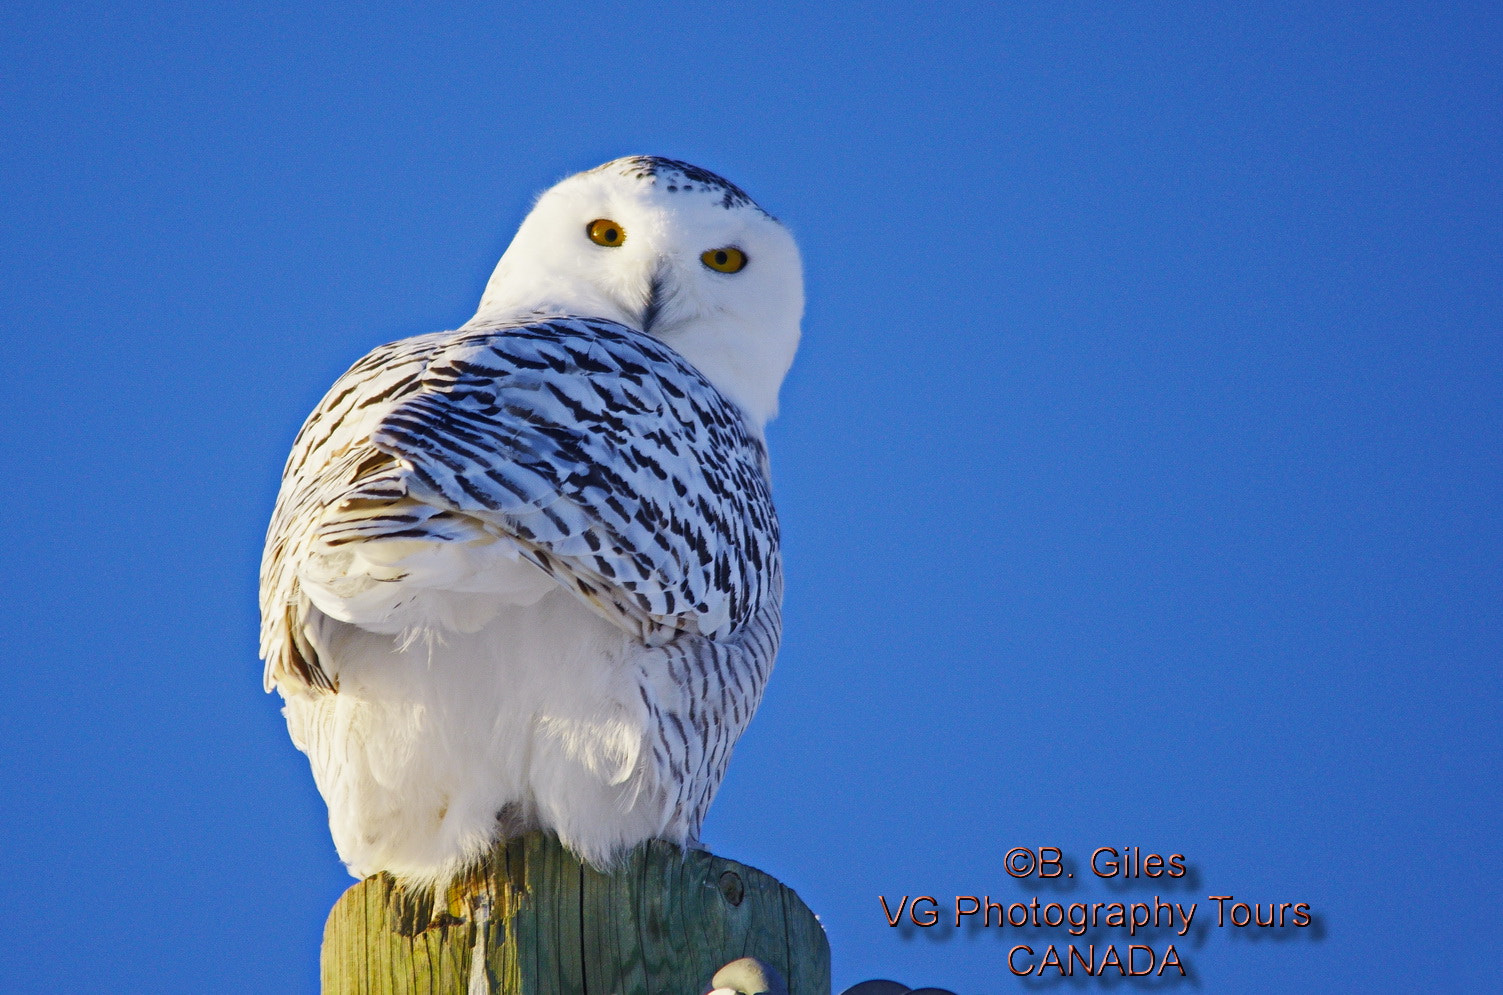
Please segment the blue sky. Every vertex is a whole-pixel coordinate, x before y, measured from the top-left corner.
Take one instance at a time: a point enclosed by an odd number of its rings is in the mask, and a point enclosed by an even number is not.
[[[804,248],[809,295],[804,341],[770,437],[788,569],[785,649],[707,825],[708,845],[790,883],[823,918],[834,950],[835,989],[878,975],[973,995],[1026,988],[1005,971],[1011,930],[888,928],[877,896],[984,894],[1015,900],[1053,893],[1003,873],[1011,846],[1057,845],[1083,865],[1100,845],[1188,855],[1194,886],[1176,897],[1310,903],[1320,926],[1269,936],[1213,929],[1182,953],[1202,990],[1234,992],[1486,987],[1503,950],[1492,885],[1500,878],[1503,417],[1503,70],[1503,19],[1495,7],[1138,4],[758,5],[754,11],[663,4],[223,7],[11,3],[0,14],[0,326],[9,372],[1,401],[12,527],[1,577],[8,692],[0,700],[0,890],[10,931],[4,974],[16,991],[62,991],[102,977],[117,991],[313,992],[323,916],[350,881],[336,859],[310,775],[260,686],[255,607],[256,569],[282,459],[301,420],[338,373],[376,343],[460,324],[535,194],[566,174],[627,153],[667,154],[724,173],[792,227]],[[1082,879],[1071,901],[1148,900],[1161,890]]]

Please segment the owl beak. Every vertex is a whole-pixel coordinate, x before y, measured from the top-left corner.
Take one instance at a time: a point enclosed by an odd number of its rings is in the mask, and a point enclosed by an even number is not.
[[[650,278],[647,298],[643,308],[641,320],[641,330],[650,334],[654,325],[662,316],[664,307],[671,296],[667,281],[667,265],[659,261]]]

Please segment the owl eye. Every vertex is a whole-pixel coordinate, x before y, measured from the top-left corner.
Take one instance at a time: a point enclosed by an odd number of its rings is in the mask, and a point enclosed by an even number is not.
[[[747,262],[747,257],[740,249],[733,247],[724,247],[704,252],[701,256],[701,261],[708,267],[719,272],[730,273],[738,272],[744,268]]]
[[[594,220],[587,225],[586,231],[588,236],[595,244],[607,247],[619,247],[624,243],[626,236],[624,228],[615,221],[603,218]]]

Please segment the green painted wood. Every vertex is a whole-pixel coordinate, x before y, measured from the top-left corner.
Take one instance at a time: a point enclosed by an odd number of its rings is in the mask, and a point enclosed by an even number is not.
[[[533,833],[497,845],[472,875],[450,887],[441,900],[403,890],[385,873],[358,883],[339,900],[327,921],[321,957],[324,995],[652,995],[701,995],[720,966],[743,956],[755,956],[776,968],[788,980],[790,995],[830,995],[829,946],[818,921],[793,891],[757,869],[702,851],[683,851],[661,840],[641,845],[609,876],[580,863],[549,834]]]

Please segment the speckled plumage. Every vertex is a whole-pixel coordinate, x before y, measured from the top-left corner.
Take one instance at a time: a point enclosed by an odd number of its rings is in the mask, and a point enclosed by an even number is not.
[[[675,161],[636,156],[569,178],[543,197],[497,268],[476,317],[462,328],[376,348],[341,378],[307,421],[288,461],[262,564],[262,643],[267,685],[282,691],[292,738],[311,760],[341,855],[357,876],[386,870],[418,883],[441,883],[502,835],[542,825],[599,867],[644,838],[694,843],[732,749],[760,700],[780,635],[781,565],[762,429],[796,345],[802,300],[796,248],[780,225],[724,179]],[[746,248],[746,272],[727,275],[698,265],[700,252],[731,244]],[[611,216],[627,231],[624,247],[600,249],[580,237],[593,216]]]

